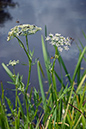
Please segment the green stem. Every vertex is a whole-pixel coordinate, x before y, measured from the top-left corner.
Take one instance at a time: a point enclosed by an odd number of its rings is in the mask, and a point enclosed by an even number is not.
[[[16,97],[15,100],[15,104],[16,114],[17,112],[17,93],[18,93],[17,89],[17,85],[15,85],[16,89],[15,96]],[[15,66],[13,66],[13,69],[14,79],[16,79],[15,76]]]
[[[17,113],[17,84],[16,86],[16,94],[15,92],[16,96],[15,101],[15,108]]]
[[[15,76],[15,66],[13,66],[13,73]]]
[[[63,129],[64,124],[66,120],[67,115],[69,107],[69,103],[70,103],[73,92],[74,86],[74,82],[71,82],[71,86],[72,86],[69,98],[66,110],[63,121],[62,128]]]
[[[27,52],[29,55],[29,48],[27,35],[26,33],[26,40]]]
[[[20,45],[24,50],[28,58],[29,65],[29,69],[27,82],[26,88],[25,92],[27,93],[30,80],[31,70],[32,59],[31,58],[29,54],[29,48],[27,34],[26,37],[26,42],[27,50],[26,50],[24,45],[20,39],[16,36],[15,36],[17,39]]]
[[[31,72],[31,65],[32,61],[31,60],[30,61],[28,57],[29,67],[28,78],[26,88],[26,93],[27,93],[30,80]],[[26,33],[26,40],[27,52],[29,55],[29,48],[27,35]]]
[[[22,42],[17,36],[15,36],[17,39],[20,45],[24,50],[30,62],[31,61],[32,61],[29,54],[26,50],[23,43]]]
[[[29,117],[29,107],[27,95],[25,92],[25,98],[26,106],[27,118],[27,123],[28,125]]]
[[[31,63],[33,62],[29,61],[29,67],[28,78],[26,88],[26,94],[28,89],[28,88],[30,80],[31,72]]]
[[[61,83],[61,87],[63,87],[63,77],[62,70],[61,61],[61,59],[59,63],[60,67],[61,77],[62,82]]]

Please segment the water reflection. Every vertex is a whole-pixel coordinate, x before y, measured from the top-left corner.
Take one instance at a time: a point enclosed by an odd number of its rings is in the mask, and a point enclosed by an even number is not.
[[[74,36],[74,38],[77,38],[77,35],[78,37],[82,28],[86,27],[86,4],[85,0],[80,1],[78,0],[77,2],[75,1],[72,2],[69,0],[70,1],[66,0],[67,1],[61,0],[56,1],[58,2],[54,1],[55,2],[51,1],[50,0],[50,4],[47,0],[46,5],[44,8],[42,8],[38,15],[38,18],[36,19],[42,20],[38,22],[43,25],[43,24],[47,24],[49,31],[53,31],[54,34],[57,31],[64,34],[65,35],[69,35],[67,34]],[[41,4],[44,5],[44,4],[45,3]],[[49,5],[50,7],[47,6]]]
[[[6,20],[7,22],[8,18],[9,20],[13,20],[12,19],[11,15],[7,12],[3,12],[5,11],[4,10],[0,11],[0,27],[3,27]]]
[[[12,20],[12,16],[11,15],[8,11],[7,8],[9,6],[13,8],[18,4],[11,1],[13,0],[7,0],[9,1],[5,0],[1,0],[0,3],[0,27],[3,27],[5,22],[8,20]]]
[[[8,43],[6,40],[7,34],[10,28],[14,27],[15,25],[24,23],[35,24],[38,26],[41,26],[43,29],[41,32],[44,36],[44,26],[47,25],[48,31],[48,32],[55,33],[57,32],[62,34],[64,36],[69,36],[75,39],[69,51],[67,52],[63,51],[62,56],[63,57],[68,69],[72,76],[72,73],[75,67],[78,57],[78,50],[75,44],[75,42],[77,39],[79,37],[85,46],[84,36],[83,38],[82,31],[80,30],[83,30],[86,34],[86,0],[40,0],[31,0],[33,1],[25,0],[20,0],[22,1],[18,1],[19,5],[19,6],[16,7],[16,5],[11,7],[13,8],[9,8],[9,4],[2,8],[0,16],[0,26],[6,25],[4,27],[0,28],[0,62],[8,63],[10,59],[15,60],[19,59],[20,61],[26,63],[27,60],[23,52],[19,46],[17,41],[14,39]],[[31,49],[35,48],[35,57],[37,58],[39,57],[42,64],[42,66],[44,66],[43,61],[42,51],[41,44],[41,35],[42,34],[38,33],[37,34],[33,36],[29,36],[30,49],[33,50]],[[31,86],[38,86],[38,82],[37,75],[36,66],[33,66],[32,73],[32,80],[34,80],[35,81],[31,81]],[[17,69],[20,73],[26,75],[27,71],[27,68],[19,65],[19,66]],[[52,55],[54,55],[54,49],[51,47],[53,46],[48,45],[48,49],[50,53],[50,57]],[[4,75],[0,76],[1,80],[4,80],[6,77],[6,80],[9,80],[6,75],[4,71],[5,70],[1,70],[1,73],[4,73]],[[24,81],[26,81],[26,77],[24,75]],[[13,2],[17,3],[17,0],[15,0]],[[20,21],[20,23],[16,23],[16,21]],[[2,69],[1,65],[0,64],[0,69]],[[12,2],[11,0],[8,2],[12,3]],[[9,18],[9,22],[5,22],[8,20]],[[23,39],[22,39],[23,41],[25,40]],[[71,63],[71,67],[70,65]]]

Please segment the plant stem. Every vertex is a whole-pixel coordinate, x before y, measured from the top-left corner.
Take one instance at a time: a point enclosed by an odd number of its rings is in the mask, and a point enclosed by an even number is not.
[[[26,88],[26,92],[25,90],[26,94],[28,89],[30,79],[31,73],[31,63],[33,62],[29,61],[29,67],[28,78]]]
[[[16,86],[16,94],[15,92],[16,96],[15,101],[15,108],[17,113],[17,84]]]
[[[32,59],[31,61],[28,57],[29,67],[28,78],[26,88],[26,93],[27,93],[30,80],[31,72],[31,67]],[[26,36],[26,40],[27,52],[30,57],[29,52],[29,47],[28,42],[27,33],[26,35],[25,38]]]
[[[19,43],[19,44],[24,50],[29,60],[31,61],[30,55],[29,54],[25,48],[25,47],[21,40],[16,36],[15,36],[17,39]]]
[[[26,33],[26,40],[27,52],[29,55],[29,48],[27,35]]]
[[[30,79],[31,72],[31,68],[32,60],[29,54],[29,48],[27,34],[26,37],[26,42],[27,50],[26,50],[24,45],[20,39],[16,36],[15,36],[17,39],[19,43],[19,44],[24,50],[28,58],[29,65],[29,69],[27,82],[26,88],[25,92],[27,93],[28,88]]]
[[[15,66],[13,66],[13,73],[15,76]]]

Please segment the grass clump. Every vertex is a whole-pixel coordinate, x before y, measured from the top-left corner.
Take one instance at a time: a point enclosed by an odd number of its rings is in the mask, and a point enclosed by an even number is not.
[[[18,41],[21,48],[22,47],[28,59],[28,71],[27,84],[25,85],[22,80],[24,78],[19,73],[15,74],[15,67],[16,63],[19,63],[19,61],[11,61],[9,62],[11,63],[7,65],[12,65],[13,69],[13,73],[8,67],[8,66],[3,63],[2,64],[3,67],[9,76],[11,78],[12,82],[7,82],[15,86],[15,105],[12,105],[12,103],[9,98],[7,98],[4,94],[3,84],[1,81],[1,87],[2,91],[0,101],[0,128],[3,129],[56,129],[86,129],[86,69],[81,75],[81,64],[83,59],[86,63],[86,46],[84,47],[80,41],[80,43],[82,47],[82,50],[78,45],[79,53],[79,57],[72,77],[71,78],[69,73],[67,69],[61,56],[60,53],[63,49],[68,50],[71,45],[71,41],[69,37],[65,38],[59,34],[57,32],[55,35],[51,34],[50,33],[48,37],[47,35],[47,30],[45,26],[45,35],[46,39],[44,44],[44,40],[43,36],[41,36],[43,55],[45,64],[46,74],[47,72],[48,85],[49,87],[47,93],[45,93],[43,88],[42,75],[44,78],[44,70],[39,60],[37,59],[35,60],[35,64],[37,64],[38,77],[40,89],[40,92],[35,89],[37,88],[31,88],[31,89],[30,93],[27,92],[30,83],[31,71],[32,66],[33,62],[32,62],[34,51],[31,52],[29,47],[27,35],[33,34],[42,29],[36,26],[27,24],[25,25],[17,26],[11,29],[12,30],[8,33],[8,37],[7,41],[15,37]],[[55,54],[53,57],[52,64],[45,43],[49,40],[50,44],[54,46],[55,50]],[[58,60],[60,68],[61,73],[61,77],[59,76],[57,70],[56,72],[55,67],[57,63]],[[62,69],[63,69],[68,79],[68,83],[64,84],[63,78],[63,74]],[[19,36],[25,36],[26,40],[26,48],[25,48],[24,44],[19,38]],[[61,87],[61,88],[59,92],[57,88],[57,84],[56,80],[60,81]],[[5,101],[7,101],[10,111],[11,112],[7,112]],[[22,94],[23,98],[23,103],[21,103],[20,98],[20,94]],[[77,84],[77,88],[75,90],[75,84]],[[84,37],[86,38],[86,36],[84,33]],[[40,93],[41,91],[41,95],[40,97]]]

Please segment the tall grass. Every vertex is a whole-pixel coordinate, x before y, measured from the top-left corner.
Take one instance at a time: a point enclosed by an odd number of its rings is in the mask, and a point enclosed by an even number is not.
[[[28,59],[29,65],[29,67],[27,85],[25,85],[22,81],[22,76],[18,73],[17,75],[10,71],[10,70],[3,62],[2,65],[3,67],[13,82],[9,82],[9,83],[15,86],[15,105],[12,105],[12,103],[9,98],[7,98],[4,94],[3,84],[1,81],[1,87],[2,91],[0,101],[0,128],[3,129],[55,129],[86,129],[86,69],[81,76],[81,64],[83,59],[86,63],[86,56],[85,58],[86,50],[86,45],[85,48],[81,42],[80,42],[82,49],[81,48],[77,46],[79,50],[79,55],[77,63],[72,77],[69,76],[69,72],[68,71],[57,47],[53,47],[55,48],[55,53],[52,65],[51,66],[51,61],[47,49],[46,40],[45,42],[43,36],[41,36],[43,54],[45,65],[45,69],[47,74],[48,84],[47,84],[49,88],[46,94],[44,91],[42,79],[42,75],[44,78],[44,70],[39,60],[35,63],[37,63],[38,79],[39,80],[40,92],[36,90],[35,87],[28,93],[28,88],[31,74],[32,58],[28,57],[32,57],[29,52],[30,52],[27,38],[27,34],[26,37],[26,41],[27,49],[25,48],[23,43],[22,42],[19,38],[15,36],[17,39],[20,45],[23,49],[25,52]],[[62,68],[67,76],[69,82],[65,86],[63,79],[63,77]],[[61,77],[59,76],[57,71],[55,70],[55,66],[58,60],[61,72]],[[60,91],[58,91],[57,86],[56,80],[60,81],[61,87]],[[11,112],[7,112],[6,104],[4,103],[7,101],[10,111]],[[20,96],[21,93],[23,96],[23,103],[21,103]],[[47,36],[47,29],[45,26],[45,36]],[[77,88],[75,90],[75,84],[77,84]],[[85,39],[86,37],[86,36],[83,32]],[[41,91],[41,98],[39,93],[40,93]]]

